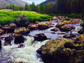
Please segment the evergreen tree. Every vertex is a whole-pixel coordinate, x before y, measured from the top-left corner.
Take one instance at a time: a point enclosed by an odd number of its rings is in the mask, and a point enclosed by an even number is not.
[[[41,13],[45,13],[45,7],[44,3],[41,3],[40,6],[40,11]]]
[[[26,2],[25,7],[25,11],[30,11],[30,7]]]

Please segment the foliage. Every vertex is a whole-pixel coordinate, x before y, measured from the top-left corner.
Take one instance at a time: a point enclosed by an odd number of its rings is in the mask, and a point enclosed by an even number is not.
[[[72,19],[68,18],[65,18],[66,21],[67,19],[67,21]]]
[[[13,12],[7,11],[0,11],[0,24],[2,24],[13,23],[16,18],[19,14],[23,14],[27,16],[30,21],[30,22],[39,21],[46,21],[50,19],[51,18],[53,18],[51,16],[37,13],[38,12],[30,11],[11,11]],[[46,18],[46,19],[45,20],[45,18]]]
[[[82,22],[82,29],[84,33],[84,19]]]
[[[68,16],[71,17],[78,18],[82,18],[84,16],[81,14],[76,14],[72,13]]]

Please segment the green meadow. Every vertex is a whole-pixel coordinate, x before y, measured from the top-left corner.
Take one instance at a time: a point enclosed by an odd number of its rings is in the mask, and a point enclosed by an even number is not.
[[[10,11],[12,12],[8,11],[0,11],[0,24],[6,24],[13,23],[16,18],[17,18],[19,14],[23,14],[27,16],[31,23],[35,22],[36,21],[47,21],[51,19],[52,17],[48,15],[45,14],[41,14],[33,11]]]

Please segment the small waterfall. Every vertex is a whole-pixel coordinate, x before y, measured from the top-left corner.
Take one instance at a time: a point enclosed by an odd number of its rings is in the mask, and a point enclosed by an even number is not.
[[[20,48],[18,48],[18,45],[14,44],[14,41],[10,42],[13,44],[10,46],[3,46],[3,49],[5,49],[6,53],[12,52],[11,53],[9,56],[11,60],[11,61],[16,62],[17,62],[21,61],[25,63],[25,62],[28,63],[45,63],[43,62],[42,62],[41,58],[37,58],[37,54],[36,50],[37,50],[48,41],[50,40],[41,41],[43,42],[37,41],[36,40],[33,44],[34,39],[35,38],[31,37],[28,36],[24,38],[28,39],[24,42],[25,46],[26,47]],[[4,53],[3,52],[3,54],[4,54]]]

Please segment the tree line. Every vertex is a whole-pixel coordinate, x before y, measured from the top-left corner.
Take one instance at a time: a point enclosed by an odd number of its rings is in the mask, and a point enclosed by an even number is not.
[[[50,14],[69,14],[73,13],[78,14],[83,14],[84,16],[84,7],[83,9],[84,4],[84,0],[56,0],[56,2],[52,3],[54,2],[45,3],[47,4],[42,3],[38,5],[35,5],[34,1],[33,3],[29,5],[28,5],[26,2],[25,7],[18,6],[12,5],[11,4],[8,6],[4,7],[0,7],[0,9],[12,9],[16,11],[20,10],[21,11],[35,11],[41,13],[45,14],[43,13]]]

